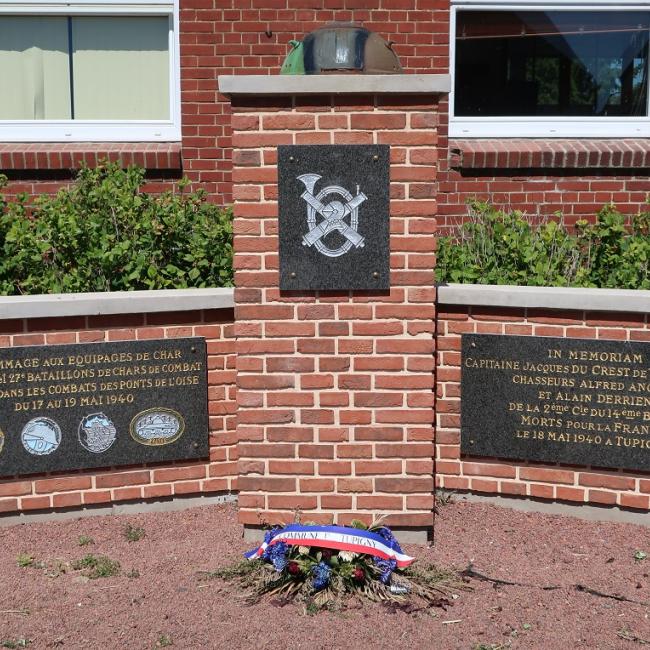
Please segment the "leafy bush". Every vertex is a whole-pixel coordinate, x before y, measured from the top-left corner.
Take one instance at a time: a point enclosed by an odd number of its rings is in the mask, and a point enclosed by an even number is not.
[[[574,232],[569,232],[562,222],[548,219],[533,225],[518,211],[508,213],[481,202],[472,202],[470,206],[470,219],[460,226],[455,236],[439,239],[437,274],[438,282],[543,286],[562,286],[634,289],[650,289],[650,212],[644,212],[633,218],[630,226],[626,225],[628,218],[618,212],[614,206],[607,205],[598,213],[596,222],[577,221]]]
[[[179,181],[177,190],[156,195],[143,192],[145,170],[135,166],[123,171],[117,163],[105,163],[95,168],[82,167],[74,184],[59,191],[55,196],[43,195],[32,201],[23,193],[13,201],[7,201],[0,193],[0,294],[5,295],[199,287],[232,286],[232,226],[230,213],[206,201],[204,192],[187,192],[188,180]],[[6,183],[6,177],[0,176],[0,191]]]

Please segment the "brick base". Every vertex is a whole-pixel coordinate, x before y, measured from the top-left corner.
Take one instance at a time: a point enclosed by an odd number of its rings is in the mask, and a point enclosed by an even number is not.
[[[438,313],[437,366],[436,485],[444,489],[467,490],[478,493],[516,496],[648,510],[650,506],[650,474],[625,470],[613,471],[564,465],[476,458],[460,454],[460,422],[461,334],[466,333],[564,337],[574,339],[588,339],[650,341],[650,325],[646,314],[578,312],[536,309],[440,306]]]
[[[235,353],[233,314],[231,309],[189,312],[11,320],[0,320],[0,347],[153,339],[199,336],[206,338],[208,355],[208,400],[210,443],[210,461],[180,462],[172,464],[123,467],[99,471],[95,470],[38,475],[0,480],[0,513],[67,508],[183,495],[228,492],[237,489],[235,431]]]
[[[325,523],[349,524],[354,517],[369,521],[377,514],[388,514],[391,526],[431,527],[433,520],[433,338],[434,308],[433,267],[435,262],[437,125],[435,98],[410,97],[390,98],[381,95],[253,100],[233,100],[236,300],[240,522],[251,525],[292,520],[295,510],[305,511],[304,519]],[[278,289],[277,187],[276,146],[282,144],[373,144],[391,144],[391,291],[383,293],[283,294]]]

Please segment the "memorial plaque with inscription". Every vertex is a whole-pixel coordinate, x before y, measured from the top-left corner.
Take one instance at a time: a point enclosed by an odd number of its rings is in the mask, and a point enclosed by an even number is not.
[[[0,477],[64,470],[125,465],[204,457],[208,455],[208,435],[206,345],[203,338],[177,339],[70,345],[36,346],[0,349]]]
[[[650,343],[583,340],[559,338],[463,334],[462,339],[461,409],[461,450],[463,454],[650,471]]]
[[[278,147],[279,243],[280,288],[284,290],[384,290],[390,287],[389,258],[389,167],[390,147],[386,145],[299,145]]]

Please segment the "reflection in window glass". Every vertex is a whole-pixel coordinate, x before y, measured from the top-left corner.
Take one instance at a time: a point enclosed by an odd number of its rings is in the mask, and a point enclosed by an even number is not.
[[[648,100],[648,50],[650,22],[650,12],[544,11],[461,11],[457,14],[455,85],[455,116],[646,116]]]
[[[0,16],[0,78],[3,88],[0,104],[0,120],[170,120],[170,56],[168,44],[170,21],[167,16],[132,16],[70,17],[60,16]]]
[[[81,17],[73,19],[72,50],[74,97],[74,111],[76,119],[152,119],[162,120],[170,118],[169,93],[169,64],[168,41],[169,21],[167,17]]]
[[[0,106],[0,120],[71,119],[71,113],[67,18],[51,16],[5,16],[0,18],[0,79],[2,83]]]

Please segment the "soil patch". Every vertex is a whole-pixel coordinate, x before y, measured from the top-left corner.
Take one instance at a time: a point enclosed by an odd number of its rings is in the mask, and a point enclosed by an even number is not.
[[[278,607],[269,602],[244,607],[231,587],[219,580],[202,581],[197,574],[235,562],[250,545],[243,541],[234,506],[207,506],[178,512],[89,518],[68,521],[24,524],[0,530],[0,647],[61,648],[148,649],[160,647],[187,648],[388,648],[413,647],[468,650],[586,648],[635,650],[650,642],[649,605],[650,529],[629,524],[589,522],[566,517],[516,511],[495,506],[461,501],[443,506],[436,521],[436,542],[433,548],[405,545],[404,551],[422,560],[463,570],[472,564],[471,592],[460,592],[451,607],[407,613],[369,604],[343,612],[308,615],[297,605]],[[114,575],[115,566],[94,578],[95,559],[79,562],[88,556],[119,562],[119,575]]]

